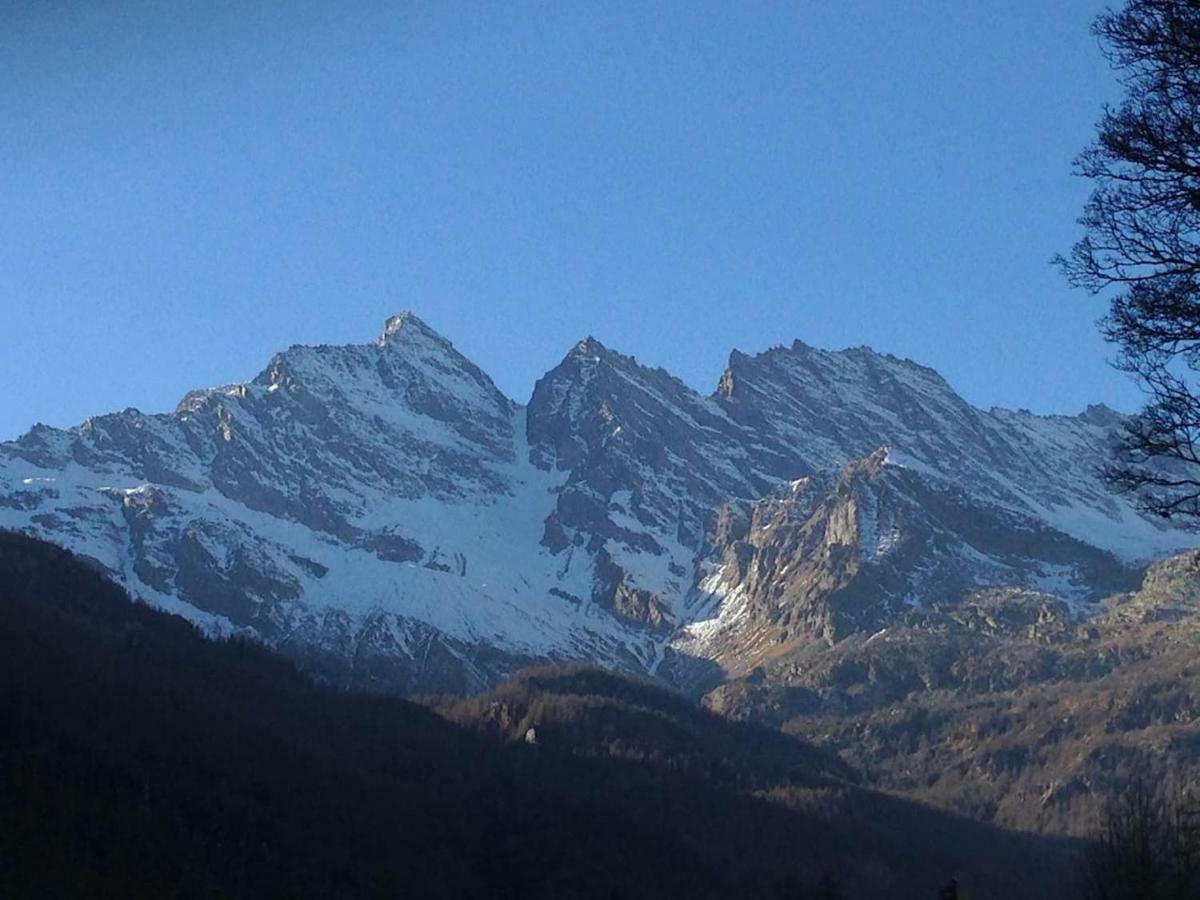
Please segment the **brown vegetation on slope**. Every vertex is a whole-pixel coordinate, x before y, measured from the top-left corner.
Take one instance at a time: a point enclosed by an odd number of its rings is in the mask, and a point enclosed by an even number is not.
[[[1097,617],[1074,623],[1059,600],[1032,592],[1010,589],[983,591],[958,606],[916,612],[871,636],[857,634],[831,647],[812,646],[717,688],[704,699],[708,707],[731,716],[769,723],[833,750],[866,774],[869,782],[986,821],[1020,829],[1083,835],[1094,829],[1102,804],[1135,776],[1175,789],[1198,779],[1200,769],[1200,553],[1188,553],[1152,566],[1139,591],[1110,597]]]

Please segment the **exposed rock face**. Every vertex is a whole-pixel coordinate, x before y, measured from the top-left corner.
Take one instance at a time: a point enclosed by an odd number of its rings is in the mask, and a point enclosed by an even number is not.
[[[25,529],[92,558],[137,594],[214,630],[254,633],[335,682],[408,692],[477,690],[531,659],[584,658],[622,669],[656,672],[700,688],[790,654],[872,632],[932,603],[954,605],[981,588],[1008,586],[1058,597],[1076,615],[1129,579],[1136,565],[1188,545],[1191,537],[1139,517],[1126,500],[1108,495],[1095,472],[1121,417],[1100,407],[1071,418],[973,409],[929,369],[863,349],[829,353],[798,344],[750,357],[735,352],[715,395],[703,396],[670,375],[585,339],[537,384],[527,409],[507,399],[479,369],[415,316],[402,314],[371,345],[290,348],[248,383],[190,393],[171,414],[115,413],[64,431],[39,426],[0,449],[0,527]]]
[[[885,447],[846,466],[840,473],[800,479],[762,500],[727,504],[718,518],[701,571],[700,594],[712,599],[715,616],[686,625],[673,647],[690,656],[717,660],[727,674],[745,674],[765,660],[819,640],[831,645],[855,633],[872,633],[917,607],[958,602],[984,584],[1009,585],[1054,592],[1079,611],[1106,594],[1132,585],[1132,572],[1107,553],[1061,533],[1026,514],[970,496],[951,481],[934,478],[892,462]]]

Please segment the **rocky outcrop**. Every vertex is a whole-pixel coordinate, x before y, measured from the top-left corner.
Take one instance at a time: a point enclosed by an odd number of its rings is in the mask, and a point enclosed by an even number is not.
[[[855,633],[872,633],[918,608],[958,603],[987,583],[1055,593],[1078,615],[1102,596],[1133,585],[1137,572],[1109,554],[1055,530],[1025,514],[971,497],[950,481],[935,478],[893,462],[886,447],[869,456],[845,466],[840,473],[799,479],[760,501],[728,504],[718,517],[702,567],[701,594],[714,614],[688,624],[673,644],[677,651],[718,661],[728,674],[745,674],[767,659],[819,640],[830,646]]]

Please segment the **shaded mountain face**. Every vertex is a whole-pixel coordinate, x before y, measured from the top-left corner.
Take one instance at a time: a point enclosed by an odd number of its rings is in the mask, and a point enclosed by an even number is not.
[[[37,533],[94,560],[133,592],[216,633],[252,633],[334,683],[400,692],[477,691],[532,660],[584,659],[626,671],[657,673],[699,690],[774,656],[876,630],[912,609],[960,601],[978,588],[1012,586],[1057,595],[1078,615],[1134,577],[1139,565],[1192,543],[1190,536],[1139,516],[1125,499],[1107,494],[1097,473],[1121,417],[1100,407],[1069,418],[972,408],[930,369],[863,349],[827,353],[798,343],[750,357],[737,352],[711,397],[588,338],[539,381],[526,408],[504,397],[485,374],[415,316],[390,318],[377,341],[354,347],[291,347],[248,383],[191,393],[172,414],[115,413],[64,431],[40,426],[0,449],[0,526]]]

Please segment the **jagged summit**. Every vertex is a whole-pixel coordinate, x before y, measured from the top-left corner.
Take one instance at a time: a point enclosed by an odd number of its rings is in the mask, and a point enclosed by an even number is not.
[[[1079,414],[1078,418],[1095,424],[1115,428],[1119,428],[1126,418],[1124,415],[1103,403],[1090,404]]]
[[[734,402],[744,393],[753,393],[755,379],[772,376],[765,374],[790,369],[802,372],[801,380],[807,381],[812,387],[849,393],[881,380],[886,382],[899,380],[923,385],[922,389],[953,394],[953,390],[937,371],[909,359],[878,351],[867,345],[828,350],[816,347],[797,338],[789,345],[775,345],[755,354],[733,349],[712,396]]]
[[[391,346],[417,342],[430,342],[452,350],[454,344],[431,327],[411,311],[404,310],[386,319],[383,332],[376,342],[382,346]]]
[[[512,405],[485,373],[455,349],[452,343],[411,312],[402,312],[386,320],[384,333],[372,344],[336,346],[294,346],[276,356],[253,382],[273,391],[281,388],[306,392],[326,402],[360,408],[364,414],[388,420],[406,409],[462,431],[461,425],[469,430],[481,420],[509,419]]]
[[[598,366],[602,365],[614,368],[624,373],[626,377],[636,380],[647,378],[653,379],[665,376],[671,380],[680,381],[660,367],[648,366],[638,361],[635,356],[625,354],[606,345],[598,339],[589,335],[576,343],[567,353],[556,367],[550,370],[541,380],[559,375],[567,375],[578,378],[582,372],[585,377]]]
[[[593,336],[589,335],[577,342],[567,357],[588,356],[603,356],[610,352],[606,346]]]
[[[242,396],[256,388],[263,388],[270,392],[302,390],[326,395],[339,389],[339,381],[360,380],[365,370],[377,370],[386,391],[400,386],[402,380],[388,376],[387,370],[424,368],[428,372],[449,375],[457,371],[486,391],[499,393],[488,377],[454,348],[452,343],[411,312],[403,311],[386,319],[383,332],[371,344],[328,345],[296,344],[274,355],[265,367],[251,381],[189,391],[177,404],[175,415],[193,413],[212,398]],[[388,352],[389,362],[381,367],[378,356],[380,350]]]

